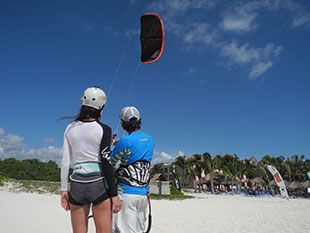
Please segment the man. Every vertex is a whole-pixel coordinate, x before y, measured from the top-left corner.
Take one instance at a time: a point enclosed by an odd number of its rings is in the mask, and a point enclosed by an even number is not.
[[[114,166],[120,162],[120,165],[116,172],[118,181],[118,188],[122,202],[122,208],[120,212],[114,216],[114,232],[127,233],[141,233],[145,231],[146,216],[148,203],[147,199],[148,191],[148,184],[150,173],[150,167],[153,154],[153,137],[141,131],[141,120],[139,111],[134,107],[130,106],[122,109],[120,117],[123,129],[128,132],[128,135],[121,138],[117,141],[111,157],[111,161]]]

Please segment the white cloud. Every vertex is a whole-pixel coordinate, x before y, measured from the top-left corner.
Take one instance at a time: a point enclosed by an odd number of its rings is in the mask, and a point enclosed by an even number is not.
[[[276,46],[271,43],[268,43],[265,47],[259,48],[255,48],[250,46],[249,43],[244,43],[246,44],[240,45],[235,42],[231,42],[230,44],[226,44],[221,47],[221,55],[230,59],[233,63],[238,64],[244,64],[249,63],[255,61],[259,61],[269,59],[276,57],[280,55],[284,47],[280,46]]]
[[[132,30],[125,31],[127,32],[125,33],[126,37],[138,36],[140,34],[140,30],[136,29],[132,29]]]
[[[208,9],[212,8],[215,4],[216,1],[212,0],[164,0],[162,1],[157,1],[151,4],[149,8],[153,10],[159,11],[163,12],[166,16],[170,18],[178,15],[182,15],[186,14],[189,10],[194,9]]]
[[[189,68],[188,71],[189,74],[193,74],[197,72],[197,69],[193,68]]]
[[[193,46],[196,44],[201,44],[207,45],[211,44],[214,40],[215,34],[211,30],[210,26],[205,22],[200,22],[192,20],[190,15],[186,14],[191,10],[203,10],[210,9],[214,6],[216,1],[210,0],[165,0],[163,1],[157,1],[151,4],[150,4],[149,8],[153,11],[155,10],[160,13],[164,21],[165,30],[177,36],[180,41],[189,46]],[[186,21],[189,23],[184,23]]]
[[[150,8],[158,10],[166,18],[165,23],[165,28],[171,33],[177,37],[179,42],[186,46],[182,48],[201,48],[201,46],[207,47],[215,49],[222,56],[228,58],[228,64],[247,65],[254,67],[258,64],[272,62],[275,58],[281,54],[282,46],[276,46],[269,42],[265,47],[257,48],[253,47],[248,43],[240,43],[234,42],[228,43],[224,41],[220,42],[221,38],[220,31],[209,23],[205,21],[192,20],[186,13],[192,10],[202,9],[206,10],[210,9],[215,5],[215,1],[200,1],[178,0],[168,0],[166,1],[157,1],[152,4]],[[267,1],[255,1],[246,3],[238,1],[234,3],[233,7],[225,11],[221,25],[222,29],[237,32],[246,32],[251,30],[255,30],[258,24],[255,21],[258,16],[257,10],[264,7],[270,10],[277,10],[280,4],[277,0],[272,2],[265,0]],[[253,73],[258,68],[253,68],[252,77],[261,73]],[[205,85],[205,81],[200,81],[201,86]],[[190,70],[187,75],[194,74]]]
[[[253,23],[255,18],[256,18],[256,14],[242,14],[238,15],[228,15],[224,17],[222,25],[223,29],[229,31],[244,32],[254,30],[257,26],[257,25]]]
[[[4,132],[3,128],[0,127],[0,138],[5,134],[5,130]]]
[[[48,137],[50,138],[47,138],[43,140],[44,144],[50,145],[54,144],[55,141],[54,138]]]
[[[257,1],[250,1],[246,2],[240,1],[233,1],[234,5],[233,7],[225,11],[221,25],[222,29],[227,31],[242,32],[246,32],[255,30],[259,24],[256,21],[259,15],[259,11],[264,9],[269,11],[276,12],[282,10],[289,11],[290,16],[291,24],[293,28],[305,26],[310,26],[310,15],[306,9],[296,1],[288,0],[261,0]]]
[[[59,165],[61,160],[62,154],[62,149],[60,148],[56,148],[52,146],[47,146],[49,147],[41,148],[32,148],[26,151],[27,158],[35,158],[39,159],[44,162],[46,162],[50,160],[55,160]]]
[[[29,148],[25,145],[23,137],[22,137],[18,135],[9,133],[7,135],[2,128],[1,132],[3,132],[1,137],[0,138],[0,159],[3,159],[13,157],[20,160],[25,159],[30,159],[36,158],[42,161],[54,160],[55,161],[59,164],[61,159],[62,153],[62,149],[60,148],[56,148],[51,146],[40,148]]]
[[[281,46],[276,46],[272,43],[268,43],[265,47],[257,48],[252,47],[247,43],[241,45],[235,42],[230,43],[222,46],[220,54],[224,57],[228,58],[232,64],[244,65],[248,64],[252,66],[249,76],[250,79],[255,79],[264,73],[271,68],[273,64],[272,60],[273,60],[281,54],[283,47]]]
[[[309,28],[310,24],[310,16],[309,9],[307,9],[301,5],[298,1],[286,0],[282,0],[283,2],[282,7],[284,4],[284,7],[290,11],[292,16],[291,17],[290,21],[291,27],[295,29],[298,28],[304,27],[305,28]]]
[[[199,71],[197,69],[193,68],[189,68],[180,74],[181,76],[186,77],[191,76],[197,73]]]
[[[185,156],[184,152],[180,151],[178,151],[176,155],[177,156],[173,156],[168,153],[164,152],[159,152],[161,153],[156,152],[154,153],[154,157],[152,162],[153,164],[162,163],[169,163],[174,162],[177,157],[181,156]]]
[[[257,64],[252,68],[250,73],[249,76],[250,79],[255,79],[260,76],[264,73],[269,69],[272,67],[273,63],[269,61],[270,62],[264,63],[259,63]]]
[[[161,153],[156,153],[155,152],[154,157],[152,161],[153,164],[162,163],[169,163],[174,161],[175,159],[175,157],[174,157],[169,154],[165,152],[159,152]]]
[[[292,23],[292,27],[295,28],[304,26],[308,27],[310,24],[310,15],[308,14],[304,15],[302,15],[297,17],[293,19]]]
[[[5,151],[14,153],[19,150],[22,150],[24,147],[23,138],[17,135],[8,133],[10,134],[3,135],[5,136],[0,140],[1,146]]]
[[[178,151],[177,155],[175,156],[177,157],[181,156],[185,156],[185,153],[181,151]]]
[[[190,25],[185,29],[183,37],[183,42],[186,44],[191,45],[199,43],[201,44],[208,45],[212,44],[215,38],[215,34],[211,31],[209,25],[206,23],[197,23]]]
[[[80,24],[83,30],[88,31],[93,31],[94,30],[94,26],[87,22],[83,22]]]
[[[233,8],[228,10],[224,13],[223,20],[221,24],[222,29],[226,31],[232,31],[241,33],[243,32],[252,31],[256,29],[258,24],[253,21],[257,18],[258,14],[256,12],[257,7],[258,9],[258,4],[255,2],[249,2],[245,4],[243,3],[237,5]]]
[[[228,68],[232,65],[246,66],[245,68],[250,70],[248,77],[251,79],[255,79],[270,69],[273,65],[276,59],[283,52],[283,47],[272,43],[267,43],[262,47],[253,46],[252,44],[240,41],[236,42],[228,42],[223,33],[225,31],[240,33],[254,32],[259,27],[267,26],[263,21],[258,21],[267,13],[271,13],[277,15],[289,24],[291,28],[297,28],[302,27],[306,28],[310,27],[310,15],[308,10],[299,1],[285,0],[263,0],[243,1],[237,0],[229,1],[229,5],[222,1],[208,0],[160,0],[149,4],[148,9],[158,12],[163,18],[167,36],[175,36],[178,42],[182,44],[182,48],[189,49],[213,49],[221,56],[227,59]],[[216,21],[220,23],[214,23],[214,18],[209,17],[210,13],[221,17]],[[215,9],[215,4],[223,3],[224,8],[218,7]],[[215,14],[210,9],[218,11]],[[206,84],[202,80],[201,85]],[[284,25],[278,25],[279,28]]]
[[[23,138],[17,135],[13,134],[6,134],[4,133],[2,137],[0,139],[0,159],[12,157],[14,157],[18,159],[21,159],[25,157],[24,152],[25,154],[25,146],[23,140]]]
[[[225,57],[227,57],[235,63],[239,64],[243,64],[259,58],[259,55],[256,49],[252,48],[250,48],[250,46],[248,43],[241,45],[235,42],[232,42],[232,43],[224,45],[221,50],[221,55]]]

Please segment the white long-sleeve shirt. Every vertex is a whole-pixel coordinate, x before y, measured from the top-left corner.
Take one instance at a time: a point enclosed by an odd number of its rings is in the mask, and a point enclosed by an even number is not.
[[[108,182],[110,187],[114,188],[113,182],[115,178],[112,169],[109,165],[107,161],[103,161],[100,155],[102,150],[109,152],[110,151],[111,135],[111,128],[106,125],[96,121],[86,122],[76,121],[68,125],[64,133],[63,153],[61,165],[61,191],[68,191],[68,178],[70,165],[74,165],[78,163],[85,162],[95,162],[102,163],[103,167],[103,171]]]

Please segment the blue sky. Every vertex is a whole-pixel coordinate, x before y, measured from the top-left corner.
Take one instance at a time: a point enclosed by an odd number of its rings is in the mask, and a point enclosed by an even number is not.
[[[310,71],[310,1],[273,0],[247,1],[201,0],[173,0],[151,1],[134,0],[98,1],[11,1],[2,0],[0,4],[0,98],[0,159],[5,157],[52,159],[59,161],[61,154],[63,132],[68,121],[56,122],[59,117],[76,115],[80,106],[80,97],[85,88],[96,85],[109,92],[114,75],[115,79],[102,120],[116,131],[120,109],[127,105],[136,105],[141,112],[143,120],[143,130],[155,136],[155,161],[171,161],[176,155],[209,152],[213,154],[233,153],[245,159],[253,155],[259,158],[265,154],[289,156],[295,154],[310,155]],[[140,50],[139,32],[140,28],[139,19],[142,13],[153,12],[161,14],[165,28],[165,50],[160,60],[152,64],[139,66]],[[119,71],[115,76],[119,64]]]

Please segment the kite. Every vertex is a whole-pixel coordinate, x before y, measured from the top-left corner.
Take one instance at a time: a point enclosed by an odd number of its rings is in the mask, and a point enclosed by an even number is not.
[[[142,50],[141,53],[141,63],[144,64],[149,64],[154,62],[158,60],[161,56],[163,52],[164,48],[164,30],[163,23],[160,16],[158,14],[152,13],[147,13],[143,15],[142,15],[140,19],[141,25],[141,29],[140,38]]]

